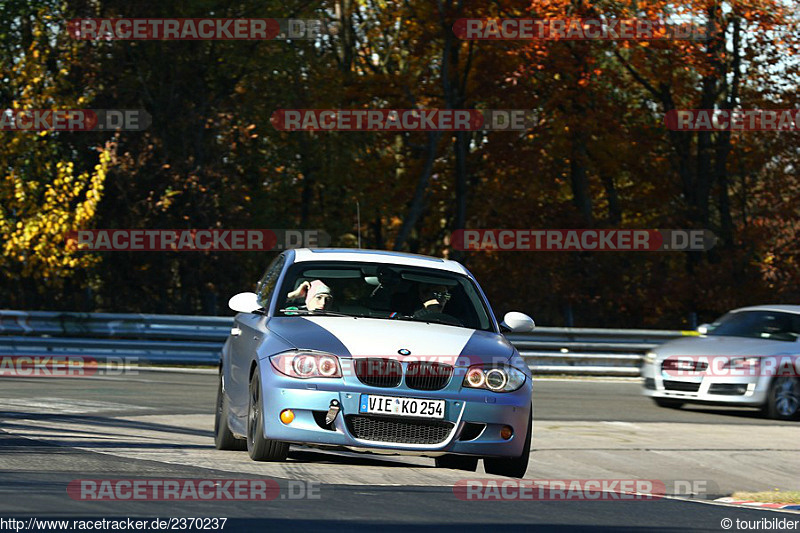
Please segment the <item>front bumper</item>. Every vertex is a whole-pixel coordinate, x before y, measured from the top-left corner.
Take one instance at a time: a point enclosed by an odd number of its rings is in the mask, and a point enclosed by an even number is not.
[[[259,370],[261,374],[265,438],[299,444],[344,447],[357,451],[419,455],[435,457],[447,453],[485,456],[516,457],[522,454],[531,407],[531,382],[529,378],[519,390],[509,393],[495,393],[485,390],[460,388],[466,369],[456,368],[449,385],[444,390],[430,391],[409,389],[403,386],[390,388],[374,387],[361,384],[354,376],[337,379],[318,379],[304,380],[287,377],[277,372],[268,361],[262,361]],[[444,424],[436,424],[434,442],[401,442],[359,438],[353,433],[355,417],[366,417],[369,423],[379,419],[389,425],[407,424],[409,429],[432,426],[430,420],[396,416],[378,416],[359,413],[360,394],[446,400]],[[324,427],[324,416],[333,400],[338,400],[341,409],[331,426]],[[296,417],[289,425],[280,421],[280,412],[290,408]],[[500,437],[500,429],[506,425],[513,427],[513,436],[507,440]]]
[[[766,402],[771,377],[767,376],[685,376],[667,375],[659,369],[658,362],[654,364],[647,364],[642,367],[643,387],[643,394],[648,397],[670,399],[707,404],[728,405],[747,407],[759,407]]]

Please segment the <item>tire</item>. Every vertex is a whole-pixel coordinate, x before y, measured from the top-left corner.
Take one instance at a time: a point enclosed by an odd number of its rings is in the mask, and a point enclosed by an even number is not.
[[[437,468],[443,468],[468,471],[473,472],[477,470],[478,462],[480,458],[475,456],[466,456],[451,454],[447,454],[435,458],[435,464]]]
[[[523,452],[519,457],[505,458],[484,458],[484,468],[487,474],[491,474],[517,478],[523,478],[527,469],[529,461],[532,432],[532,406],[527,429]]]
[[[653,398],[653,399],[657,406],[664,408],[678,409],[682,407],[685,402],[678,400],[662,398]]]
[[[762,413],[769,418],[780,420],[797,420],[800,416],[800,379],[793,377],[789,377],[781,376],[774,379],[770,385],[767,400],[762,409]]]
[[[247,429],[247,450],[250,457],[255,461],[272,461],[276,462],[283,461],[287,458],[289,449],[288,443],[264,438],[264,417],[261,405],[262,397],[260,379],[257,368],[250,381]]]
[[[227,398],[224,394],[222,374],[220,372],[217,398],[214,429],[215,439],[215,447],[219,450],[231,450],[242,451],[246,449],[246,441],[235,437],[230,430],[228,426],[228,411],[229,411]]]

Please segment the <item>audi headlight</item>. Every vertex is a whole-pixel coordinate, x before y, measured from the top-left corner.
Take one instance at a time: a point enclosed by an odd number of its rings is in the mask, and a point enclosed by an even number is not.
[[[462,384],[462,386],[469,388],[481,388],[490,390],[494,392],[511,392],[517,390],[524,384],[526,377],[524,373],[516,368],[506,365],[494,366],[474,365],[469,368]]]
[[[342,377],[341,368],[338,359],[335,355],[325,353],[305,351],[297,352],[286,352],[269,357],[272,365],[278,372],[291,377],[303,379],[314,378],[338,378]]]

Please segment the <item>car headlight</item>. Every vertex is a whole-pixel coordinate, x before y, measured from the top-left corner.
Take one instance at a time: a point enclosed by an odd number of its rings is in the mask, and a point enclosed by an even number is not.
[[[495,365],[491,366],[483,365],[474,365],[469,367],[466,375],[463,381],[462,386],[470,388],[487,389],[494,392],[511,392],[517,390],[524,384],[526,377],[524,373],[516,368],[506,365]]]
[[[305,351],[297,351],[293,352],[286,352],[269,357],[272,365],[278,372],[291,377],[303,379],[314,378],[338,378],[342,377],[341,369],[338,358],[334,355],[325,353]]]
[[[657,354],[656,352],[648,351],[645,355],[643,360],[645,364],[652,364],[656,361]]]

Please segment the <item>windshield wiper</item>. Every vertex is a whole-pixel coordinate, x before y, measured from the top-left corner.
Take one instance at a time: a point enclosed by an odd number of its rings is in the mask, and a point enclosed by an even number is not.
[[[456,324],[450,321],[446,321],[434,319],[427,317],[423,316],[417,317],[406,315],[398,315],[394,317],[383,317],[392,320],[396,320],[407,321],[430,324],[436,324],[452,326],[459,327],[467,327],[460,323],[460,322]]]
[[[312,311],[307,309],[280,309],[279,312],[286,314],[291,314],[317,316],[329,316],[350,317],[357,318],[356,316],[332,311],[324,310],[316,310]]]

